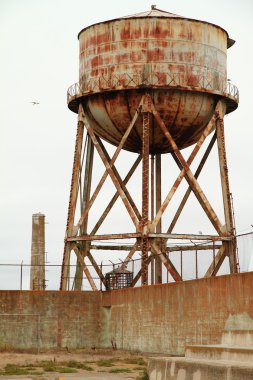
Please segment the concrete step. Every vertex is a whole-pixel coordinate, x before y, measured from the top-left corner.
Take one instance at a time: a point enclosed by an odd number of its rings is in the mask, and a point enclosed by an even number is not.
[[[149,358],[149,366],[148,371],[150,380],[217,380],[253,380],[253,363],[241,363],[232,361],[218,360],[210,360],[176,357],[157,357],[153,358]]]
[[[186,346],[185,357],[197,359],[218,360],[231,360],[241,362],[249,362],[253,363],[253,348],[247,347],[238,346],[216,345],[194,345],[190,346]]]
[[[227,331],[225,330],[222,335],[222,339],[221,343],[222,345],[233,346],[253,347],[253,330],[231,330]]]

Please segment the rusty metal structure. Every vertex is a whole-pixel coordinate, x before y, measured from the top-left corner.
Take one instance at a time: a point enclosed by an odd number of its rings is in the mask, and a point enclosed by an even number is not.
[[[31,258],[30,281],[30,290],[45,290],[46,285],[45,276],[45,215],[40,213],[32,214],[32,235],[31,254]]]
[[[111,272],[106,273],[105,277],[106,283],[106,290],[119,289],[130,287],[132,283],[133,279],[133,272],[131,272],[125,269],[122,270],[119,266],[118,268],[114,268]]]
[[[215,256],[205,276],[216,275],[224,260],[228,256],[231,274],[238,271],[234,223],[232,212],[224,134],[224,116],[237,108],[239,100],[238,90],[227,78],[227,51],[234,43],[225,30],[211,23],[183,17],[157,9],[153,5],[149,11],[95,24],[85,28],[78,35],[80,46],[80,70],[79,81],[68,89],[68,108],[78,114],[78,121],[71,188],[63,258],[60,290],[66,290],[68,286],[70,255],[74,252],[77,259],[77,266],[73,289],[81,289],[82,273],[86,275],[92,289],[98,290],[86,264],[86,260],[90,261],[102,283],[106,286],[106,280],[91,252],[96,246],[94,242],[127,239],[132,242],[127,256],[120,267],[124,271],[136,251],[141,251],[141,268],[130,284],[134,287],[141,278],[141,285],[162,282],[162,265],[175,281],[181,281],[182,277],[168,256],[167,239],[184,239],[209,240],[215,247]],[[224,224],[218,217],[197,180],[215,143],[217,142],[224,210]],[[174,228],[191,193],[193,193],[216,231],[213,235],[174,234]],[[134,227],[132,233],[110,234],[97,234],[99,229],[118,198],[122,200]],[[92,229],[88,225],[89,213],[107,177],[111,178],[116,191],[111,200]],[[167,195],[162,200],[161,177],[161,154],[172,156],[180,171],[172,187],[163,189]],[[140,162],[142,166],[142,184],[141,189],[142,207],[140,211],[126,186]],[[164,213],[184,178],[189,186],[170,224],[163,220]],[[137,154],[136,160],[124,179],[116,168],[115,163],[122,149]],[[91,190],[94,148],[101,159],[105,171],[92,195]],[[212,137],[195,173],[190,168],[209,133]],[[102,140],[116,146],[114,154],[111,158]],[[182,153],[182,149],[194,145],[193,149],[187,160]],[[76,221],[77,200],[79,195],[81,202],[80,216]],[[151,263],[153,280],[149,278],[149,267]],[[82,158],[85,145],[85,164]],[[120,242],[116,249],[124,249]],[[116,248],[107,244],[107,250]],[[84,145],[84,130],[87,136]]]

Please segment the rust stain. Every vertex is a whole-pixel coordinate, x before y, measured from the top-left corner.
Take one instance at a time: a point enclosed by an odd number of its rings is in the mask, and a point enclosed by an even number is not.
[[[135,112],[134,107],[140,100],[143,93],[148,91],[154,101],[154,104],[180,150],[196,142],[200,136],[203,129],[211,118],[219,94],[224,96],[226,78],[227,33],[219,27],[205,22],[174,17],[145,17],[119,19],[93,25],[81,31],[79,35],[80,47],[80,84],[82,101],[95,121],[95,131],[100,136],[116,146]],[[163,153],[171,151],[168,143],[155,123],[155,132],[150,139],[150,145],[151,153]],[[124,149],[140,153],[141,145],[141,140],[135,137],[141,133],[141,124],[138,120],[126,143]],[[237,107],[237,103],[229,99],[228,113]],[[76,111],[77,97],[71,108]],[[100,114],[106,115],[105,119],[100,118]]]

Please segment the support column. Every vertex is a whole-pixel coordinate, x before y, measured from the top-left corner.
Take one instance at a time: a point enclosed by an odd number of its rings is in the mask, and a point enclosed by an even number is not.
[[[66,234],[65,238],[72,236],[73,232],[75,212],[77,203],[78,193],[79,176],[81,164],[81,157],[84,127],[82,107],[80,105],[79,107],[78,122],[76,138],[74,158],[72,174],[71,186],[69,202],[68,214],[66,230]],[[68,281],[69,273],[69,266],[71,249],[71,243],[66,241],[65,240],[64,248],[62,268],[61,277],[60,290],[66,290]]]
[[[220,118],[217,120],[216,127],[217,141],[220,170],[221,184],[222,190],[224,211],[225,221],[225,228],[227,235],[233,236],[235,238],[229,242],[223,242],[226,251],[226,255],[229,257],[230,271],[232,273],[237,273],[238,269],[236,255],[236,245],[234,229],[234,225],[233,221],[231,200],[229,184],[228,170],[225,145],[224,124],[224,120]]]
[[[150,123],[150,112],[143,112],[143,136],[142,157],[143,155],[142,164],[142,222],[141,220],[142,228],[142,272],[141,281],[142,285],[148,285],[148,256],[149,248],[148,229],[149,207],[149,145]]]
[[[156,157],[155,165],[156,171],[156,215],[159,210],[161,206],[161,154],[157,154]],[[159,257],[155,256],[155,284],[162,283],[162,262]],[[157,234],[162,232],[162,222],[161,217],[158,223],[157,222],[156,230]],[[161,249],[161,245],[159,248]]]
[[[94,152],[94,146],[89,136],[87,136],[87,147],[84,178],[83,188],[82,186],[81,171],[80,174],[80,191],[82,187],[84,192],[80,192],[80,196],[82,194],[81,204],[80,206],[81,210],[81,214],[87,205],[90,199],[90,195],[92,175],[93,162]],[[77,258],[76,270],[74,282],[74,290],[82,290],[83,274],[83,267]],[[82,258],[86,256],[89,249],[89,242],[79,242],[79,248]],[[87,216],[80,228],[81,235],[87,234],[88,220],[88,216]]]
[[[153,220],[155,215],[154,213],[155,211],[155,158],[153,154],[152,153],[151,160],[151,220]],[[152,286],[155,282],[155,257],[152,252],[151,263],[151,280],[150,282]]]

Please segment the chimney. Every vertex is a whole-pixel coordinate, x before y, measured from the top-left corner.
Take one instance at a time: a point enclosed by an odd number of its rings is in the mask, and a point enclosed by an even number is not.
[[[45,215],[41,214],[42,213],[32,214],[32,234],[31,257],[30,282],[30,290],[45,290]]]

